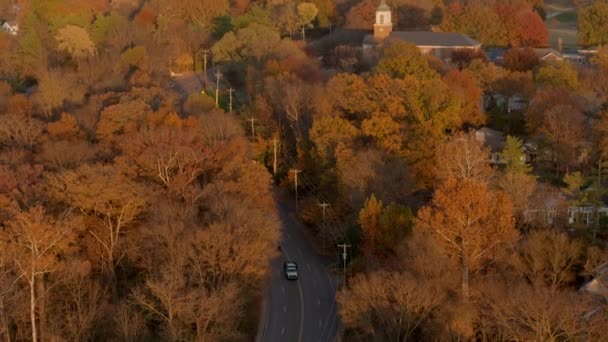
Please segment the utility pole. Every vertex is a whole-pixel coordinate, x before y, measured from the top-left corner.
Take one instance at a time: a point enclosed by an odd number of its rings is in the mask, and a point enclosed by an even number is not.
[[[298,209],[298,173],[300,173],[302,171],[298,169],[292,169],[291,172],[294,172],[295,182],[295,209],[297,215]]]
[[[305,28],[303,25],[301,29],[302,33],[302,37],[303,41],[307,40],[305,38]]]
[[[252,134],[253,139],[255,139],[255,132],[254,121],[258,120],[257,119],[256,120],[253,116],[247,120],[251,122],[251,126]]]
[[[273,168],[273,175],[276,175],[277,171],[277,141],[276,136],[275,138],[273,138],[274,147],[274,151]]]
[[[235,90],[234,89],[230,87],[228,90],[229,94],[229,113],[232,114],[232,94]],[[252,124],[253,126],[253,123]]]
[[[222,75],[220,72],[219,68],[218,68],[215,75],[216,77],[216,85],[215,100],[216,108],[219,108],[219,82]]]
[[[343,286],[346,286],[346,271],[347,253],[347,248],[349,248],[352,246],[349,244],[338,244],[338,247],[343,249],[342,256],[343,265],[344,281]]]
[[[203,62],[204,80],[204,85],[206,86],[208,81],[207,80],[207,65],[208,59],[207,61],[208,53],[211,51],[207,49],[202,49],[201,52],[203,56]]]
[[[319,204],[322,208],[322,227],[323,231],[322,238],[324,251],[326,248],[326,238],[325,234],[326,232],[326,208],[330,206],[330,204],[324,202]]]

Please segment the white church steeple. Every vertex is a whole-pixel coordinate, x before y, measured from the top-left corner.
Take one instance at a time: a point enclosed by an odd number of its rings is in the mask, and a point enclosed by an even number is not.
[[[381,0],[381,2],[376,11],[376,15],[374,27],[374,36],[375,40],[379,41],[383,40],[389,36],[392,31],[391,11],[390,7],[386,4],[385,0]]]

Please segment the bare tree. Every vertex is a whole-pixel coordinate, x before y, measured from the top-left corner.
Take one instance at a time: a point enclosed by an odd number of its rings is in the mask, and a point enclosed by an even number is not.
[[[367,276],[363,275],[353,279],[351,288],[338,294],[339,311],[345,326],[355,328],[364,334],[364,339],[378,341],[404,341],[415,339],[416,333],[422,323],[426,321],[442,302],[446,293],[440,291],[431,283],[424,283],[423,287],[411,274],[403,273],[395,273],[380,271]]]
[[[58,221],[47,215],[42,207],[34,207],[25,212],[20,212],[9,224],[9,229],[6,233],[5,248],[13,249],[15,254],[14,260],[18,277],[27,284],[30,294],[30,317],[32,341],[39,341],[36,316],[36,312],[40,312],[40,319],[44,321],[45,313],[36,306],[40,299],[38,295],[38,282],[43,280],[44,275],[55,272],[62,267],[60,256],[65,250],[73,237],[71,233],[71,224],[64,220]],[[39,294],[44,297],[44,292]]]
[[[583,246],[581,242],[570,239],[567,235],[555,232],[541,231],[532,231],[524,241],[520,254],[520,266],[522,274],[533,283],[541,283],[550,288],[555,289],[563,288],[569,283],[574,280],[576,267],[582,263],[583,251]]]
[[[448,141],[438,146],[436,154],[436,173],[439,180],[445,180],[449,178],[453,178],[458,180],[471,179],[486,183],[493,177],[493,170],[490,165],[490,150],[477,140],[474,132],[468,133],[458,132],[451,137]]]
[[[80,209],[84,213],[97,218],[99,223],[88,228],[88,232],[100,246],[99,258],[102,269],[106,272],[111,286],[113,299],[117,300],[118,292],[115,268],[121,261],[125,252],[121,247],[124,233],[126,229],[133,225],[146,206],[146,193],[145,189],[122,175],[116,167],[104,165],[85,165],[73,171],[66,171],[48,180],[48,189],[51,197]]]

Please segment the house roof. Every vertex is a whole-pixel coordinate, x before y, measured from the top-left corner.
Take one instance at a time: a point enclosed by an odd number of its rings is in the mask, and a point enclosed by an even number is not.
[[[555,57],[559,59],[563,59],[563,57],[561,53],[551,48],[535,48],[533,49],[537,55],[540,59],[544,59],[550,55],[554,55]]]
[[[420,47],[420,46],[442,48],[467,47],[477,47],[481,45],[479,42],[463,34],[450,32],[413,31],[395,31],[390,33],[388,40],[397,40],[410,42]]]
[[[498,152],[502,151],[506,143],[504,135],[501,131],[496,130],[486,127],[482,127],[475,132],[475,137],[477,141],[481,142],[488,147],[489,147],[492,152]]]

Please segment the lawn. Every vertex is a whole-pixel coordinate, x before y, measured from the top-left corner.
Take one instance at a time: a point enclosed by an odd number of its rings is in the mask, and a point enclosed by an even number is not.
[[[577,15],[576,10],[570,0],[545,0],[545,6],[547,17],[545,24],[549,33],[549,40],[551,47],[557,47],[558,38],[562,38],[564,48],[577,48]]]

